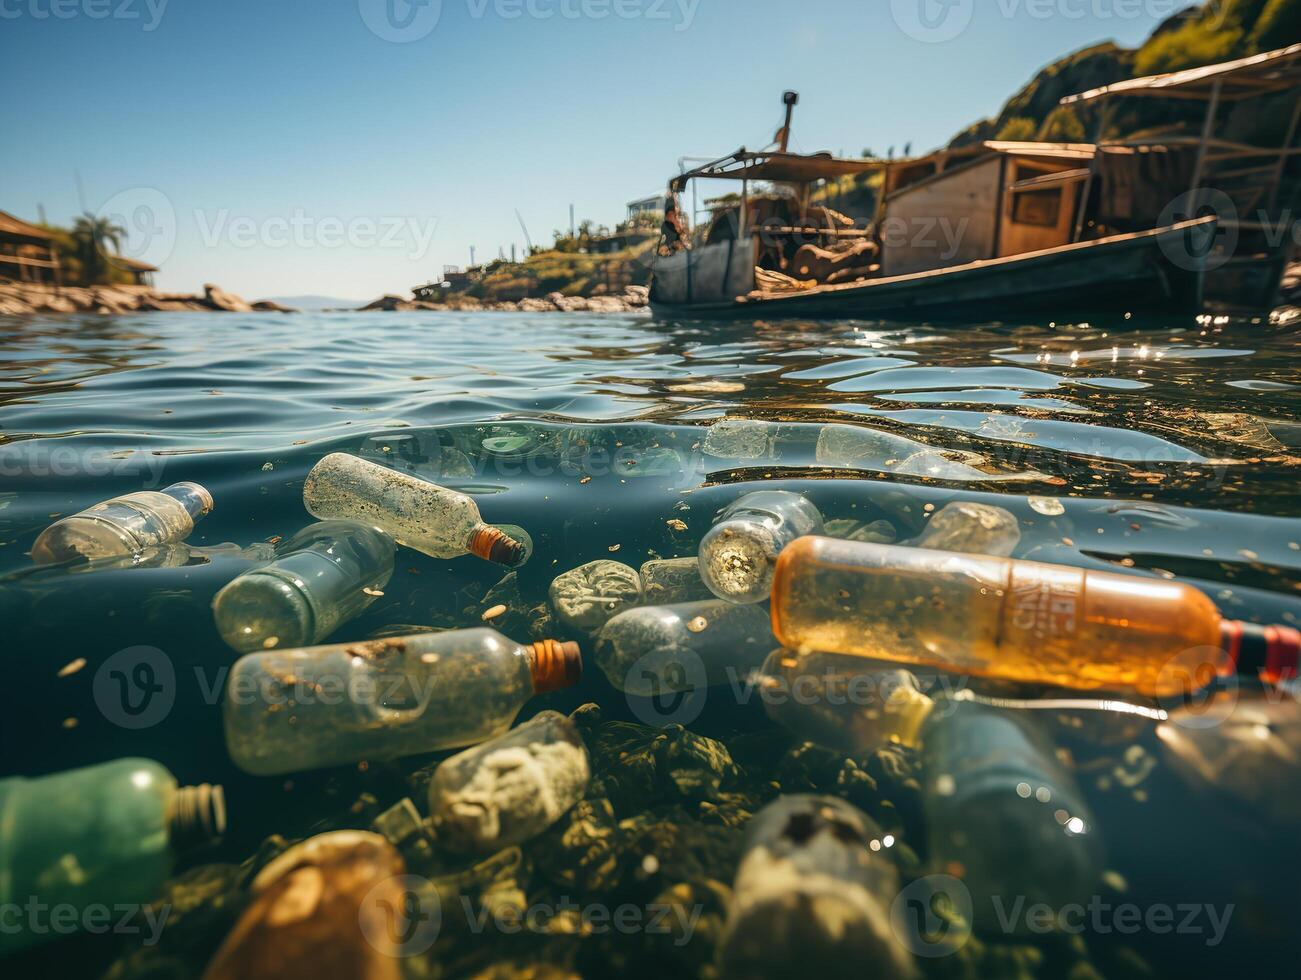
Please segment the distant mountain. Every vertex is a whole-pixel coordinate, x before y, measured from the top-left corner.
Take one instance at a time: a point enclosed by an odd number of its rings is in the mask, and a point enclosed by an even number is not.
[[[367,301],[317,295],[304,295],[300,296],[285,296],[267,297],[272,301],[282,305],[305,311],[319,311],[329,309],[356,309],[364,305]]]

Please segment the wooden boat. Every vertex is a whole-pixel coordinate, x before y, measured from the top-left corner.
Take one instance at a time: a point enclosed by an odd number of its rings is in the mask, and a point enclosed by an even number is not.
[[[1141,96],[1205,101],[1207,111],[1199,135],[1167,134],[1159,140],[1076,143],[984,141],[906,160],[839,159],[827,154],[800,155],[786,151],[796,93],[785,93],[786,118],[771,149],[738,152],[679,174],[669,184],[663,233],[653,261],[650,301],[656,314],[679,317],[920,317],[942,319],[1033,315],[1062,320],[1105,311],[1151,314],[1199,314],[1213,299],[1219,312],[1257,313],[1274,306],[1291,236],[1292,205],[1301,189],[1301,147],[1293,146],[1301,127],[1301,45],[1234,62],[1127,82],[1064,99],[1074,106]],[[1284,99],[1292,120],[1283,146],[1255,146],[1215,138],[1221,107],[1247,99]],[[698,223],[694,204],[688,222],[680,200],[685,191],[719,179],[740,182],[740,193],[705,201],[710,219]],[[846,187],[852,197],[870,187],[871,215],[851,216],[839,210]],[[1095,120],[1101,133],[1109,116]]]

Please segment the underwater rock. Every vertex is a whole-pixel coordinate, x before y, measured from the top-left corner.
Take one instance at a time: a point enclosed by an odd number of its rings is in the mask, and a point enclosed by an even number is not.
[[[429,786],[430,812],[436,822],[439,840],[456,850],[489,850],[519,843],[546,829],[581,798],[590,776],[587,753],[573,723],[559,712],[545,711],[505,734],[441,762]]]
[[[945,505],[931,517],[925,530],[914,542],[915,547],[1010,558],[1021,538],[1018,519],[1004,508],[973,502],[955,501]]]
[[[551,582],[549,598],[558,618],[569,628],[588,634],[595,633],[612,617],[625,608],[636,605],[641,599],[641,581],[637,571],[626,565],[612,560],[597,560],[563,573]]]
[[[775,976],[860,977],[869,963],[873,976],[900,978],[917,974],[911,956],[895,937],[890,922],[890,907],[899,891],[899,874],[889,857],[881,853],[880,831],[864,813],[835,796],[783,796],[756,815],[746,832],[745,851],[736,874],[726,936],[720,952],[720,966],[727,977],[762,978]],[[877,851],[868,849],[877,840]]]
[[[407,897],[398,878],[406,872],[401,856],[381,836],[359,831],[338,831],[316,836],[286,851],[261,870],[249,888],[254,898],[213,959],[204,975],[205,980],[254,980],[306,975],[318,980],[400,980],[399,939],[390,930],[387,914],[406,908]]]

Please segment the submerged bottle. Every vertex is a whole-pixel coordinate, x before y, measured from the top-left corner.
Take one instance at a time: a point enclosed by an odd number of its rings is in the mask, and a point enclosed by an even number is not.
[[[460,851],[496,851],[531,838],[549,827],[582,798],[591,774],[587,751],[573,721],[557,711],[543,711],[527,722],[494,739],[460,753],[440,763],[429,784],[429,810],[436,823],[439,840]]]
[[[800,494],[783,491],[758,491],[743,495],[722,511],[713,527],[702,540],[699,551],[700,574],[705,583],[718,598],[737,603],[758,603],[769,597],[775,561],[785,547],[800,536],[823,533],[822,515],[809,500]]]
[[[720,956],[723,976],[745,978],[794,976],[911,978],[915,973],[911,955],[896,938],[891,924],[890,909],[899,891],[899,874],[893,861],[882,849],[893,845],[868,816],[844,800],[831,796],[783,795],[759,811],[748,826]]]
[[[660,605],[712,599],[713,594],[701,578],[699,560],[697,556],[649,560],[641,565],[639,572],[642,588],[642,600],[648,604]]]
[[[323,458],[309,473],[303,489],[304,506],[318,519],[347,519],[381,528],[400,544],[437,558],[451,559],[468,553],[501,564],[518,565],[525,548],[499,529],[483,522],[476,501],[466,495],[345,453],[334,453]]]
[[[602,628],[596,640],[595,661],[614,687],[626,693],[649,697],[701,687],[743,682],[775,646],[767,615],[755,605],[740,606],[717,599],[671,605],[635,607],[613,617]]]
[[[112,498],[59,521],[44,530],[35,541],[30,555],[39,565],[81,557],[92,559],[128,555],[156,546],[183,541],[192,531],[196,522],[212,510],[213,501],[209,492],[199,484],[186,482],[172,485],[160,491],[143,491]]]
[[[851,654],[1009,680],[1075,688],[1133,691],[1146,696],[1176,696],[1211,684],[1219,671],[1250,670],[1273,682],[1295,674],[1301,635],[1286,627],[1262,627],[1224,620],[1209,598],[1193,587],[1169,581],[1008,559],[808,536],[785,550],[777,564],[771,607],[775,635],[787,648]]]
[[[582,663],[578,644],[545,640],[524,647],[487,628],[476,628],[247,655],[235,663],[227,682],[224,717],[227,747],[235,764],[249,773],[267,775],[387,759],[474,744],[506,731],[525,702],[535,695],[575,685],[581,677]]]
[[[996,933],[1011,904],[1023,897],[1026,908],[1043,902],[1056,911],[1069,903],[1085,903],[1096,891],[1102,870],[1102,849],[1092,817],[1073,778],[1058,764],[1051,742],[1028,721],[983,705],[950,701],[938,706],[923,730],[923,758],[927,779],[923,791],[923,805],[929,833],[930,859],[935,867],[961,869],[960,877],[971,893],[976,929]]]
[[[217,629],[230,647],[241,652],[280,647],[297,647],[318,643],[373,603],[392,575],[395,550],[394,542],[384,531],[348,521],[323,521],[303,529],[281,548],[282,556],[269,565],[243,574],[230,582],[214,597],[213,608]]]
[[[145,759],[125,759],[34,779],[12,778],[0,782],[0,909],[44,910],[44,921],[29,920],[19,912],[19,930],[0,929],[0,955],[57,937],[49,922],[52,907],[77,908],[152,902],[171,872],[177,853],[216,840],[225,830],[225,808],[222,788],[205,785],[182,788],[163,766]]]

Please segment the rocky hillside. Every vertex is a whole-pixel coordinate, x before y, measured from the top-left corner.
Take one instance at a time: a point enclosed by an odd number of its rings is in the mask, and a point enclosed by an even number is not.
[[[959,146],[986,139],[1086,141],[1092,137],[1092,122],[1072,108],[1058,107],[1060,98],[1128,78],[1200,66],[1279,48],[1301,41],[1301,0],[1210,0],[1202,5],[1179,12],[1160,25],[1139,50],[1126,49],[1109,42],[1075,52],[1043,68],[1034,79],[1007,102],[997,116],[981,120],[956,135],[950,145]],[[1170,111],[1154,106],[1129,110],[1117,116],[1107,134],[1110,138],[1134,135],[1164,119],[1155,118],[1153,111]]]
[[[0,315],[24,315],[40,313],[73,313],[82,312],[108,314],[157,311],[240,312],[297,312],[271,301],[249,302],[212,284],[206,284],[203,295],[160,292],[148,286],[132,285],[107,285],[56,287],[44,284],[6,281],[0,283]]]

